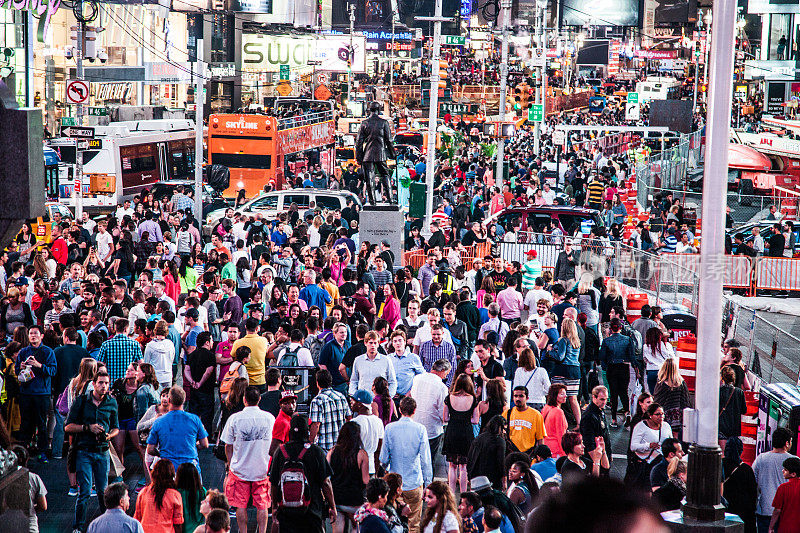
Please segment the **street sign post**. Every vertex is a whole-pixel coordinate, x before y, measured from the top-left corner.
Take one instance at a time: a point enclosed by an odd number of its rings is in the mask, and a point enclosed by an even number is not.
[[[635,103],[627,102],[625,108],[625,120],[640,120],[640,103]]]
[[[545,68],[547,59],[546,49],[542,48],[533,48],[532,51],[531,66],[535,68]]]
[[[292,91],[292,87],[291,86],[288,82],[284,81],[284,82],[279,83],[276,90],[280,96],[286,96],[290,95]]]
[[[89,82],[84,80],[77,80],[73,79],[71,80],[67,80],[66,89],[66,100],[68,104],[87,104],[89,101],[90,92],[89,87]]]
[[[290,77],[290,65],[286,64],[281,64],[279,68],[279,79],[282,81],[288,81]]]
[[[86,114],[89,116],[107,116],[109,111],[104,107],[86,107]]]
[[[544,118],[544,109],[543,111],[544,105],[542,104],[533,104],[529,110],[528,117],[528,121],[533,122],[543,122]]]
[[[75,117],[67,116],[60,118],[62,128],[63,127],[68,126],[75,126],[77,125],[77,121]]]
[[[95,133],[95,129],[93,127],[75,126],[69,126],[67,127],[62,127],[61,134],[66,137],[77,138],[90,139],[94,138]]]
[[[566,144],[566,132],[563,130],[555,130],[552,137],[553,144],[556,145],[562,146]]]
[[[478,110],[477,104],[466,104],[447,102],[441,102],[439,105],[439,110],[440,114],[461,115],[473,115],[477,114]]]
[[[639,96],[638,92],[631,92],[627,93],[627,102],[633,104],[638,104],[639,102]]]
[[[449,35],[444,36],[444,45],[466,46],[466,37],[463,36]]]

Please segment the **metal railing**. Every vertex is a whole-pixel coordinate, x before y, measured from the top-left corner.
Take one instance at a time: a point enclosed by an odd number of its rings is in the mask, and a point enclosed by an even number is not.
[[[323,111],[320,112],[305,114],[297,116],[282,118],[278,118],[278,130],[284,130],[328,121],[333,120],[333,111]]]
[[[646,208],[654,197],[659,191],[670,190],[684,191],[685,187],[687,174],[690,169],[699,167],[702,161],[703,152],[702,147],[702,130],[691,134],[683,134],[676,145],[661,152],[654,153],[647,157],[635,162],[635,173],[637,184],[637,200],[641,206]]]

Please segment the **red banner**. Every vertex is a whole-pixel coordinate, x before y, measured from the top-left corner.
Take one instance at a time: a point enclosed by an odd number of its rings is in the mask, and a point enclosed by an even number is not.
[[[334,121],[327,121],[325,122],[293,128],[285,130],[279,130],[278,135],[278,151],[283,155],[307,150],[323,146],[334,143]]]

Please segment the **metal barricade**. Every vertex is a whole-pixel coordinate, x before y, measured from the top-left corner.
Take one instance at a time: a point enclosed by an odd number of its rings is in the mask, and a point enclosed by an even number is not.
[[[800,260],[789,258],[765,257],[759,257],[756,263],[755,289],[771,290],[800,291]]]
[[[313,374],[317,369],[314,367],[288,366],[290,367],[277,366],[281,373],[282,385],[283,390],[292,391],[297,395],[297,411],[306,414],[309,412],[310,404],[312,397],[310,388],[313,383]]]

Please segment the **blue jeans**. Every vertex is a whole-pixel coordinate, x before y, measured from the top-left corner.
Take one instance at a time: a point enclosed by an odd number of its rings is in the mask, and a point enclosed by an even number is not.
[[[73,529],[85,530],[87,509],[92,486],[93,476],[101,514],[105,511],[103,494],[107,484],[110,460],[108,451],[100,452],[94,452],[78,449],[76,453],[76,472],[79,489],[79,495],[76,503]]]
[[[654,394],[655,386],[656,388],[658,374],[659,370],[646,370],[648,390],[649,394]]]
[[[55,423],[52,442],[52,453],[53,457],[62,457],[64,438],[64,427],[65,421],[56,408],[54,408],[53,412]]]
[[[771,515],[762,515],[756,514],[756,524],[758,533],[768,533],[769,525],[771,521]]]

